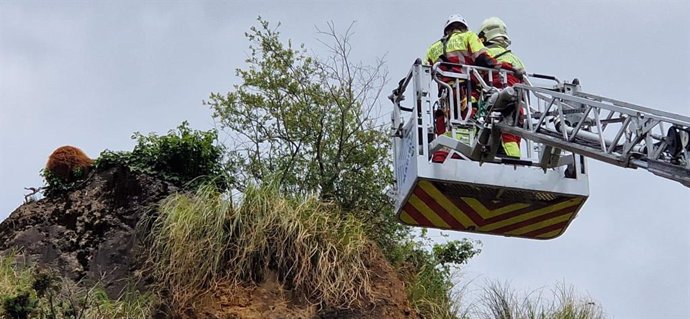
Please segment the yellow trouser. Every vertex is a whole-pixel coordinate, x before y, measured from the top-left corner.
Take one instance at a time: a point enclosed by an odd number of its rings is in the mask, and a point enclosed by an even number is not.
[[[520,148],[517,142],[502,142],[502,145],[507,156],[516,157],[516,158],[520,158],[521,154]]]
[[[443,134],[449,137],[453,138],[466,144],[470,145],[472,141],[472,135],[470,131],[470,129],[456,128],[455,131],[455,136],[451,136],[451,131],[447,131]]]

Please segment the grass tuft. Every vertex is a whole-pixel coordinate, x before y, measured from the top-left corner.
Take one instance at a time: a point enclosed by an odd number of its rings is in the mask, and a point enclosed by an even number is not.
[[[28,267],[17,267],[17,253],[13,251],[4,256],[0,256],[0,300],[3,300],[8,297],[15,295],[21,291],[25,291],[31,288],[33,284],[33,269]]]
[[[157,300],[153,294],[149,293],[141,293],[137,291],[127,291],[118,300],[111,300],[103,289],[99,287],[95,287],[88,291],[85,300],[89,302],[89,307],[84,310],[84,318],[91,319],[104,319],[117,318],[140,319],[152,318]]]
[[[160,281],[164,283],[173,295],[174,300],[183,301],[191,299],[199,292],[211,287],[221,272],[222,262],[225,252],[227,237],[225,230],[225,224],[231,211],[230,203],[221,199],[220,194],[213,188],[209,186],[201,186],[194,195],[184,194],[176,194],[169,197],[162,202],[160,208],[161,214],[154,220],[150,238],[152,243],[149,250],[150,261],[154,276]]]
[[[302,198],[291,198],[282,195],[274,185],[265,185],[261,187],[251,187],[246,190],[239,206],[233,207],[232,202],[210,187],[201,187],[195,194],[175,194],[164,200],[160,208],[160,215],[153,223],[149,256],[156,276],[166,287],[177,305],[186,305],[198,294],[209,290],[220,280],[237,285],[255,284],[261,282],[268,270],[274,271],[287,287],[301,292],[310,300],[323,306],[343,308],[352,307],[354,303],[371,301],[370,275],[365,262],[368,258],[370,244],[366,237],[362,223],[355,218],[341,213],[336,206],[321,202],[316,197]]]
[[[476,313],[476,318],[514,318],[537,319],[601,319],[606,318],[600,305],[591,299],[579,296],[572,287],[561,284],[551,291],[552,295],[545,298],[541,289],[523,296],[514,290],[506,283],[503,284],[492,282],[486,285],[480,298]]]

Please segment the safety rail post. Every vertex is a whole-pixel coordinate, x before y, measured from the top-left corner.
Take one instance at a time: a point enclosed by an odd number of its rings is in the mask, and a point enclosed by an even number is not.
[[[417,111],[413,113],[413,117],[416,116],[417,130],[421,137],[422,142],[417,154],[427,159],[429,158],[429,152],[428,148],[429,142],[429,131],[433,126],[431,119],[432,119],[433,115],[431,111],[430,74],[430,68],[420,63],[416,63],[413,67],[413,79],[415,99]]]

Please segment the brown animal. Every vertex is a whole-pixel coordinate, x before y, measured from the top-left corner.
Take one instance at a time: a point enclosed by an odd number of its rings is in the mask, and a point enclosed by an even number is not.
[[[45,170],[67,183],[75,181],[86,176],[90,171],[93,165],[93,160],[88,157],[81,149],[73,146],[63,146],[56,149],[49,157]]]

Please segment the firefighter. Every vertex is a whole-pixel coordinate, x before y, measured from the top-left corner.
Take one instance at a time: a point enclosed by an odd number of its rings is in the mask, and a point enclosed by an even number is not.
[[[492,17],[485,20],[482,24],[478,36],[485,46],[489,55],[501,63],[509,63],[515,70],[523,70],[521,73],[524,73],[524,69],[524,65],[520,58],[515,55],[512,51],[507,48],[511,45],[511,41],[507,33],[507,26],[499,17]],[[511,86],[516,83],[522,82],[519,78],[510,74],[508,77],[508,85]]]
[[[440,61],[456,64],[475,65],[490,68],[505,68],[513,70],[509,63],[503,64],[491,57],[476,33],[469,30],[467,21],[460,14],[454,14],[449,17],[444,26],[444,34],[442,38],[431,45],[427,51],[426,60],[428,64],[432,65]],[[446,133],[446,123],[445,121],[448,117],[447,110],[437,110],[435,114],[435,128],[436,134],[440,135]],[[460,104],[460,116],[466,116],[467,112],[473,112],[473,110],[468,110],[466,102]],[[464,92],[449,92],[449,95],[461,94],[459,101],[466,101],[468,93]],[[456,67],[440,66],[445,70],[451,70],[457,72],[462,72],[461,68]],[[476,97],[470,97],[474,100]]]
[[[476,33],[469,30],[466,20],[460,14],[456,14],[449,17],[444,26],[444,35],[442,38],[431,45],[427,52],[426,61],[428,64],[432,65],[440,61],[456,64],[477,65],[492,68],[496,68],[501,67],[499,63],[489,55]],[[450,68],[446,66],[440,66],[445,70],[451,70],[459,73],[463,71],[458,67]],[[466,115],[467,109],[466,103],[462,103],[460,112],[462,116]],[[445,127],[441,129],[437,127],[437,134],[443,134]],[[461,100],[466,96],[462,96]],[[458,95],[458,92],[453,93]],[[461,91],[460,94],[465,94]]]
[[[466,21],[461,15],[456,14],[450,16],[446,22],[444,28],[444,35],[442,38],[431,45],[427,52],[427,62],[432,65],[439,61],[441,61],[458,64],[476,65],[491,68],[499,68],[503,66],[490,56],[477,34],[469,30]]]
[[[512,86],[513,84],[522,82],[521,77],[524,72],[524,65],[520,58],[515,55],[512,51],[508,49],[511,43],[507,30],[506,24],[499,17],[491,17],[483,21],[478,36],[486,47],[487,51],[492,58],[496,59],[499,63],[510,64],[514,69],[519,70],[519,75],[508,74],[507,79],[507,85]],[[520,158],[521,154],[520,147],[520,137],[505,133],[501,135],[502,151],[506,156],[514,158]],[[493,76],[493,85],[502,89],[504,84],[500,83],[499,76]],[[523,117],[523,111],[521,108],[517,116]],[[515,116],[515,113],[509,115]]]

